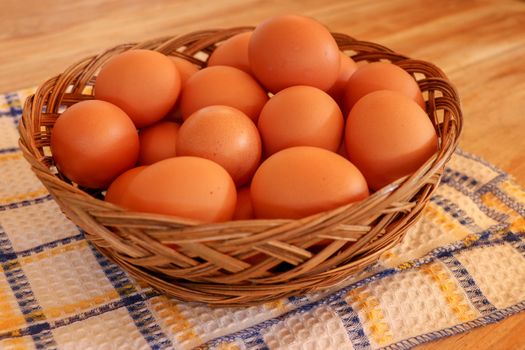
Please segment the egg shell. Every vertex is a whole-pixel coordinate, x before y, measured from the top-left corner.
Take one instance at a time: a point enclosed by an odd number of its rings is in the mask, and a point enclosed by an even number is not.
[[[138,160],[138,164],[143,165],[149,165],[161,160],[176,156],[176,149],[177,137],[179,130],[179,126],[176,122],[162,121],[140,130],[139,134],[140,148]]]
[[[359,67],[351,76],[347,83],[344,98],[344,106],[345,112],[350,111],[359,99],[372,92],[380,90],[390,90],[399,92],[412,99],[425,111],[425,103],[420,89],[417,83],[411,75],[401,68],[394,64],[383,62],[373,62]]]
[[[159,52],[148,50],[129,50],[115,56],[103,65],[100,72],[96,78],[94,92],[96,99],[106,101],[114,104],[126,112],[138,129],[159,121],[172,109],[178,97],[181,87],[181,80],[179,72],[171,60]]]
[[[415,171],[437,151],[437,136],[434,128],[427,114],[411,99],[396,91],[380,90],[366,95],[357,102],[349,114],[345,132],[345,143],[349,159],[360,169],[372,189],[377,190],[394,181]]]
[[[148,166],[137,166],[139,167],[132,168],[126,171],[117,177],[110,185],[107,190],[104,200],[111,203],[115,204],[120,205],[123,195],[128,191],[128,187],[131,181],[143,170]]]
[[[267,156],[286,148],[297,146],[312,146],[324,148],[333,151],[337,151],[343,134],[344,120],[341,112],[337,104],[328,94],[321,90],[310,86],[293,86],[280,91],[269,100],[262,109],[258,122],[258,128],[261,134],[265,152]]]
[[[233,216],[233,220],[248,220],[256,218],[253,211],[253,206],[251,200],[250,190],[249,186],[238,189],[237,194],[237,201],[235,211]]]
[[[329,89],[338,78],[340,63],[340,53],[336,41],[325,27],[313,19],[307,17],[294,15],[284,15],[271,18],[257,25],[250,40],[248,53],[252,71],[256,78],[270,91],[274,93],[291,86],[300,85],[313,86],[325,91]]]
[[[185,82],[194,74],[199,71],[199,67],[183,58],[175,56],[168,56],[170,60],[174,63],[179,73],[181,81],[181,86],[184,86]]]
[[[248,56],[248,45],[253,31],[251,31],[238,34],[233,36],[222,43],[212,52],[208,60],[208,66],[214,66],[218,65],[229,66],[239,69],[249,74],[252,74]]]
[[[256,122],[259,116],[260,111],[268,99],[268,95],[255,79],[247,73],[236,68],[225,66],[215,66],[205,68],[196,73],[186,82],[181,98],[181,103],[180,105],[183,118],[186,119],[193,113],[202,108],[213,105],[224,105],[236,108],[243,112],[251,119]]]
[[[177,154],[181,156],[196,156],[212,160],[224,167],[232,177],[237,186],[241,186],[250,180],[260,162],[261,154],[261,140],[256,126],[245,114],[235,108],[220,106],[209,106],[201,109],[192,114],[183,124],[180,129],[177,140]]]
[[[205,222],[218,222],[230,220],[234,213],[236,202],[236,188],[229,174],[219,165],[207,159],[195,157],[175,157],[158,162],[149,166],[137,175],[130,183],[128,189],[121,202],[122,206],[135,211],[170,215]]]
[[[201,68],[183,58],[175,56],[168,56],[172,61],[175,65],[179,73],[181,80],[181,89],[183,88],[186,81]],[[176,103],[163,119],[165,121],[182,122],[183,118],[180,109],[180,98],[178,98]]]
[[[341,61],[340,62],[340,67],[337,79],[330,89],[326,92],[340,105],[343,103],[344,97],[346,90],[346,86],[349,80],[352,75],[358,68],[358,67],[355,61],[344,53],[340,52]]]
[[[96,100],[80,101],[66,109],[56,120],[51,133],[51,149],[54,160],[59,170],[74,182],[85,187],[101,189],[105,188],[120,174],[134,166],[137,160],[139,149],[139,138],[134,124],[124,111],[110,103]]]
[[[368,196],[368,187],[363,176],[357,168],[346,159],[335,153],[320,148],[305,146],[287,148],[271,156],[261,164],[253,177],[250,190],[255,214],[257,218],[284,218],[297,219],[339,207],[346,204],[364,199]]]

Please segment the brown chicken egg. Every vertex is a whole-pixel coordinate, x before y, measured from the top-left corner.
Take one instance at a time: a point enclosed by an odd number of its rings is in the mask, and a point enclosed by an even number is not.
[[[324,211],[330,210],[346,204],[364,199],[368,196],[368,186],[362,174],[351,162],[337,154],[317,147],[302,146],[289,148],[276,153],[263,162],[254,175],[250,188],[253,207],[257,218],[287,218],[296,219]]]
[[[181,126],[177,140],[177,155],[182,156],[193,156],[206,158],[216,162],[225,168],[232,177],[237,186],[241,186],[250,180],[260,162],[261,154],[261,140],[255,124],[243,112],[231,107],[218,105],[205,107],[192,114]]]
[[[193,75],[186,83],[182,92],[180,105],[183,118],[186,119],[192,114],[201,108],[213,105],[224,105],[236,108],[244,113],[252,120],[256,122],[259,116],[260,111],[268,99],[268,95],[255,79],[247,73],[236,68],[225,66],[213,66],[201,70]]]
[[[139,138],[134,124],[124,111],[112,104],[104,101],[89,100],[76,103],[67,109],[60,115],[55,123],[51,133],[51,148],[54,160],[59,170],[70,179],[80,185],[91,188],[104,189],[120,174],[134,166],[137,160],[139,149]]]
[[[102,68],[96,79],[94,92],[96,99],[113,103],[127,113],[138,129],[144,127],[162,119],[173,107],[178,97],[181,86],[181,80],[179,72],[171,60],[159,52],[148,50],[129,50],[115,56],[108,61]]]
[[[183,88],[186,81],[194,74],[199,71],[199,67],[183,58],[175,56],[168,56],[172,61],[175,65],[179,73],[181,80],[181,88]],[[165,121],[182,122],[182,117],[180,109],[180,98],[178,98],[176,103],[163,119]]]
[[[139,134],[140,148],[138,164],[143,165],[149,165],[161,160],[176,156],[176,149],[177,137],[179,130],[179,126],[176,122],[164,121],[152,125],[140,130]]]
[[[340,54],[341,57],[339,73],[337,79],[330,89],[327,92],[337,103],[341,105],[346,91],[346,86],[351,76],[358,68],[356,62],[351,58],[342,52]]]
[[[186,60],[183,58],[175,56],[169,56],[169,57],[175,65],[179,73],[181,81],[181,86],[184,86],[185,82],[194,74],[199,71],[199,67]]]
[[[229,174],[220,165],[207,159],[195,157],[176,157],[163,160],[149,166],[138,174],[130,183],[126,192],[122,198],[121,205],[135,211],[163,214],[176,216],[206,222],[218,222],[230,220],[234,213],[236,202],[236,188]]]
[[[126,171],[117,177],[110,185],[105,196],[105,201],[115,204],[120,205],[123,196],[128,190],[129,185],[134,178],[143,170],[148,166],[137,166],[139,167],[132,168]]]
[[[291,86],[300,85],[313,86],[325,91],[331,88],[338,76],[340,65],[340,52],[336,42],[329,31],[321,24],[313,19],[307,17],[295,15],[284,15],[271,18],[257,25],[250,40],[248,50],[251,69],[255,77],[270,91],[274,93]]]
[[[377,190],[398,179],[415,171],[437,151],[437,135],[429,118],[416,102],[399,92],[386,90],[381,90],[370,93],[359,100],[350,112],[347,121],[345,136],[345,143],[349,160],[360,169],[372,189]]]
[[[372,92],[380,90],[389,90],[396,91],[403,94],[417,103],[424,111],[425,105],[422,94],[417,83],[412,76],[401,68],[391,63],[379,62],[373,62],[362,66],[353,73],[347,83],[344,98],[344,107],[348,113],[359,99]]]
[[[249,31],[234,36],[225,41],[221,44],[213,51],[208,60],[208,66],[215,66],[219,65],[235,67],[249,74],[252,74],[248,56],[248,44],[253,32]]]
[[[283,149],[295,146],[312,146],[324,148],[331,151],[337,151],[343,134],[344,122],[342,114],[337,104],[328,94],[321,90],[310,86],[293,86],[280,91],[268,101],[262,110],[258,122],[258,127],[262,138],[266,157]]]

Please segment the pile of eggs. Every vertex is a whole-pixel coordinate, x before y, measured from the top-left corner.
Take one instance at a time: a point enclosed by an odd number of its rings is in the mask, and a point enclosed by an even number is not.
[[[72,181],[86,188],[107,190],[105,200],[134,211],[164,214],[205,222],[218,222],[236,219],[300,218],[361,200],[388,184],[415,171],[436,152],[438,143],[435,130],[424,109],[425,105],[420,89],[412,76],[394,64],[382,62],[357,64],[340,50],[330,32],[315,20],[301,16],[287,15],[268,19],[257,26],[254,31],[236,35],[221,43],[211,54],[204,69],[181,58],[147,50],[130,50],[114,56],[101,69],[94,84],[94,99],[76,103],[64,111],[57,119],[51,134],[51,150],[58,169]]]

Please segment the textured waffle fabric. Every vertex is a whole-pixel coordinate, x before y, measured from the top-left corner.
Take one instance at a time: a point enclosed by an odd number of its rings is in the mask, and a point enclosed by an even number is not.
[[[507,174],[474,156],[458,151],[449,163],[441,185],[424,211],[423,217],[410,230],[402,243],[384,254],[377,263],[333,290],[244,308],[210,308],[204,305],[177,302],[139,284],[118,267],[111,263],[86,241],[83,233],[63,215],[44,187],[31,172],[17,145],[17,124],[20,117],[22,101],[31,90],[0,95],[0,349],[221,349],[402,349],[498,321],[525,308],[525,194]]]

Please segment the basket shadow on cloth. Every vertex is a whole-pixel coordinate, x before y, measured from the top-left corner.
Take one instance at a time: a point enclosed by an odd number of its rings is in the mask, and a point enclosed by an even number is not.
[[[248,305],[331,287],[371,264],[384,252],[399,242],[407,230],[419,216],[437,186],[446,163],[455,149],[462,126],[462,117],[457,92],[440,69],[430,63],[408,58],[380,45],[356,40],[344,34],[333,34],[340,48],[356,61],[389,61],[406,70],[416,79],[424,95],[427,112],[437,132],[439,141],[438,152],[415,173],[387,186],[363,201],[297,220],[246,220],[203,225],[186,219],[128,211],[103,201],[101,192],[79,188],[56,170],[49,146],[52,127],[63,109],[81,100],[92,99],[92,87],[99,68],[114,55],[129,49],[149,49],[184,58],[200,66],[206,66],[206,56],[222,41],[236,34],[253,29],[248,26],[230,29],[200,31],[181,36],[161,38],[137,44],[120,45],[101,54],[84,59],[41,85],[35,94],[26,100],[20,125],[20,145],[34,172],[47,188],[66,215],[85,231],[87,237],[102,253],[138,279],[169,295],[182,300],[202,302],[212,305]]]

